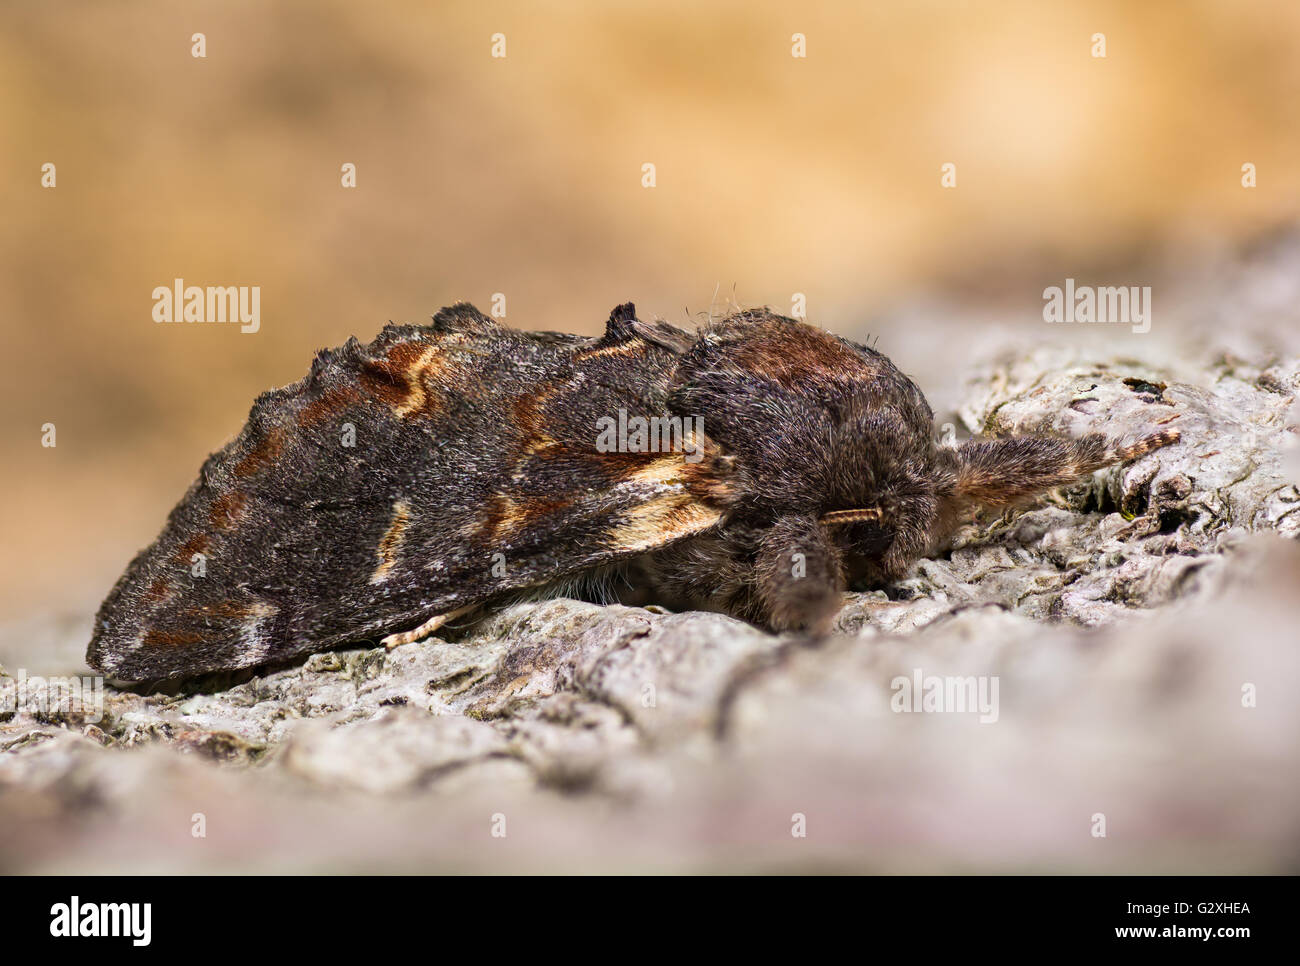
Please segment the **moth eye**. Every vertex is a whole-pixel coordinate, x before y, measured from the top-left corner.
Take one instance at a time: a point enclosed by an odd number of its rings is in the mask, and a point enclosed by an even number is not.
[[[840,543],[848,552],[867,557],[877,557],[884,554],[889,549],[894,537],[894,530],[874,522],[861,522],[844,526],[839,536]]]

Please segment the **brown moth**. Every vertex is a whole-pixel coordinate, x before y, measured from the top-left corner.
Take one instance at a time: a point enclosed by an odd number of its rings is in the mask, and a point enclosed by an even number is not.
[[[133,560],[98,612],[87,661],[122,680],[145,680],[256,666],[379,635],[391,646],[431,633],[448,620],[524,592],[567,589],[584,576],[620,573],[658,602],[720,610],[778,631],[826,631],[850,581],[879,585],[900,578],[977,506],[1008,506],[1178,440],[1176,431],[1159,432],[1125,445],[1094,432],[1077,438],[1036,435],[971,440],[955,448],[935,445],[931,410],[920,390],[880,352],[769,311],[746,311],[710,323],[699,334],[637,319],[631,303],[614,309],[603,338],[507,329],[465,303],[438,312],[430,326],[389,326],[368,346],[355,340],[319,354],[303,381],[259,396],[239,437],[208,459],[155,542]]]

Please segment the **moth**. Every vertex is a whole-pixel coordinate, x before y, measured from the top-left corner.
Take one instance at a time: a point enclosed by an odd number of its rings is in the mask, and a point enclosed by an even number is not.
[[[337,645],[382,637],[388,647],[429,635],[447,621],[523,593],[560,592],[585,576],[618,577],[660,603],[722,611],[776,631],[825,632],[851,582],[878,586],[900,578],[978,506],[1007,507],[1177,441],[1177,431],[1158,432],[1124,445],[1096,432],[1077,437],[1022,435],[936,445],[931,410],[919,388],[882,354],[814,326],[758,309],[712,321],[697,333],[638,318],[632,303],[615,308],[601,337],[512,330],[463,303],[441,310],[428,326],[390,325],[368,346],[356,340],[318,354],[304,380],[258,397],[242,433],[208,460],[155,541],[132,561],[99,610],[86,660],[92,667],[123,680],[151,680],[276,663]]]

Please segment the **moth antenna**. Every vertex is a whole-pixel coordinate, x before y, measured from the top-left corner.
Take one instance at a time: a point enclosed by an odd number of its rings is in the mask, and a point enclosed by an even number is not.
[[[947,501],[956,505],[1013,506],[1055,487],[1079,481],[1099,469],[1137,458],[1178,441],[1181,437],[1177,430],[1170,429],[1149,435],[1129,444],[1120,444],[1099,433],[1090,433],[1077,438],[1027,435],[992,439],[971,439],[954,449],[944,451],[945,458],[951,462]]]
[[[859,508],[834,511],[823,514],[820,518],[820,522],[827,525],[841,525],[880,520],[882,514],[880,508]]]

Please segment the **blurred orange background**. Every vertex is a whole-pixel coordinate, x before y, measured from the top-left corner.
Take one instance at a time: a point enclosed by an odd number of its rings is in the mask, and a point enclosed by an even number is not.
[[[509,325],[596,333],[616,302],[683,325],[730,300],[789,312],[793,293],[806,293],[809,320],[848,335],[867,332],[929,391],[944,376],[924,359],[925,332],[902,333],[889,308],[925,292],[972,300],[1019,293],[1029,318],[1040,310],[1042,282],[1245,241],[1295,220],[1300,203],[1300,5],[1292,2],[934,2],[806,5],[757,2],[367,4],[197,0],[192,2],[6,4],[0,11],[0,243],[4,483],[0,601],[7,616],[92,608],[192,481],[204,456],[238,431],[256,394],[302,377],[316,349],[375,335],[386,321],[420,321],[459,298],[489,309],[493,292],[506,295]],[[261,328],[154,324],[152,290],[179,277],[189,284],[261,286]],[[1242,189],[1244,162],[1257,165],[1258,188]],[[940,186],[942,164],[956,164],[957,188]],[[41,447],[42,424],[57,425],[57,448]],[[356,164],[357,188],[341,186],[341,165]],[[44,163],[57,165],[57,188],[41,187]],[[206,34],[206,58],[191,56],[193,33]],[[805,34],[807,57],[792,57],[792,34]],[[1093,34],[1105,33],[1107,57],[1092,57]],[[491,57],[494,33],[505,34],[506,57]],[[644,163],[656,165],[657,186],[642,187]]]

